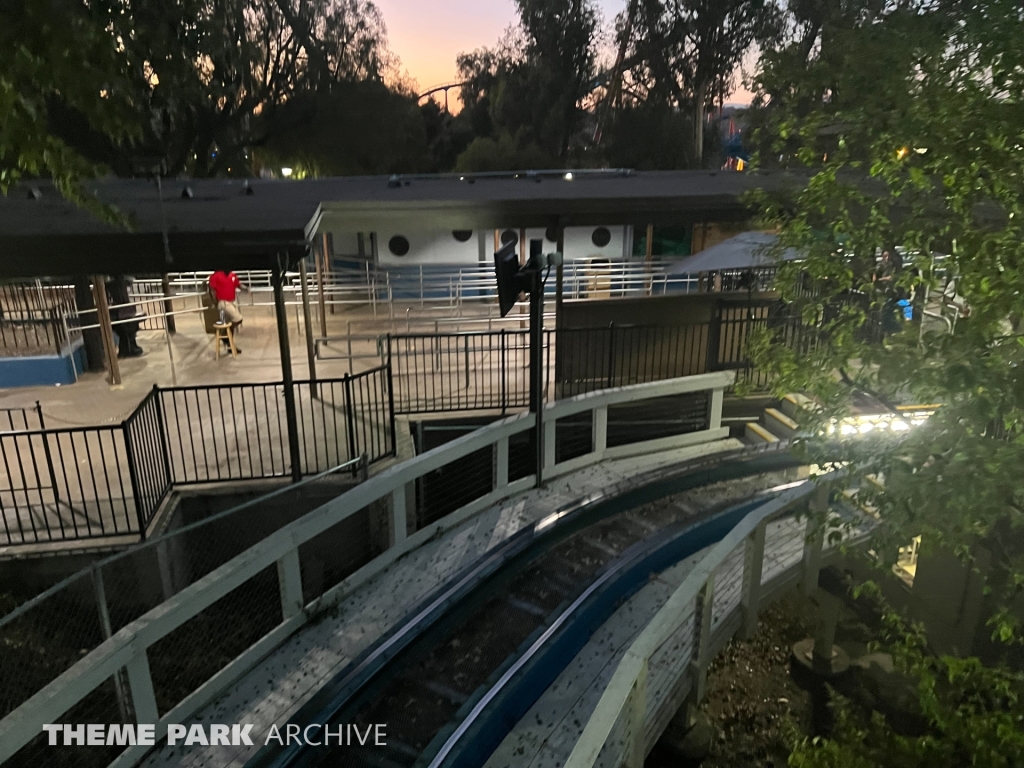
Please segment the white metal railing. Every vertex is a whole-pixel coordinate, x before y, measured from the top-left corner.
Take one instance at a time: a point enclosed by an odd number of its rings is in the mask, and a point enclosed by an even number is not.
[[[665,721],[658,709],[679,706],[678,698],[671,699],[679,679],[689,676],[689,692],[684,705],[693,707],[703,696],[708,664],[712,659],[712,636],[719,646],[738,628],[748,639],[754,632],[765,586],[796,568],[805,592],[817,584],[825,538],[815,517],[799,518],[806,503],[815,514],[827,511],[828,487],[804,480],[749,513],[701,559],[623,655],[564,766],[567,768],[591,768],[595,766],[642,768],[646,752],[659,735],[655,723]],[[738,613],[739,621],[728,621]]]
[[[127,679],[137,724],[156,724],[157,740],[165,736],[167,724],[183,722],[220,694],[324,607],[331,605],[408,552],[495,503],[535,486],[535,475],[510,479],[509,439],[535,427],[535,415],[526,413],[498,421],[382,472],[278,531],[187,587],[112,635],[0,721],[0,764],[41,733],[43,724],[62,722],[61,717],[93,691],[123,672]],[[735,373],[725,371],[589,393],[545,406],[544,422],[553,425],[558,418],[586,411],[593,413],[591,451],[582,457],[556,464],[553,456],[546,461],[542,477],[548,479],[611,456],[624,456],[725,439],[729,430],[720,426],[723,391],[734,382]],[[281,611],[281,622],[160,717],[150,667],[149,648],[270,567],[276,569],[279,600],[272,608]],[[390,544],[383,553],[308,603],[304,599],[299,546],[314,541],[347,518],[384,504]],[[607,409],[614,404],[708,391],[710,406],[705,430],[611,448],[607,447]],[[439,520],[411,532],[407,523],[407,504],[413,500],[416,480],[488,447],[493,452],[495,468],[490,490]],[[129,747],[114,764],[128,766],[145,754],[146,746]],[[553,446],[553,437],[547,432],[546,442]]]

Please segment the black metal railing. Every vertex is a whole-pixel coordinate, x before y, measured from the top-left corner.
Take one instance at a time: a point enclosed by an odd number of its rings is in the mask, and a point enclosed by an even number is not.
[[[45,422],[40,402],[36,401],[35,406],[31,408],[18,407],[12,408],[0,408],[0,432],[24,431],[45,429]]]
[[[283,386],[279,383],[195,386],[166,388],[160,391],[160,403],[164,418],[172,482],[180,484],[281,477],[291,474]]]
[[[286,477],[292,474],[283,384],[277,383],[173,387],[159,390],[172,484],[182,484]],[[301,474],[310,475],[364,455],[371,464],[394,454],[394,435],[386,366],[355,375],[317,381],[314,387],[309,381],[294,382]]]
[[[155,387],[124,422],[125,443],[129,470],[140,531],[145,531],[172,487],[173,479],[171,474],[170,455],[162,409],[160,391]]]
[[[768,373],[754,368],[748,356],[747,343],[758,328],[774,327],[781,343],[806,350],[817,332],[804,326],[799,318],[780,316],[775,304],[723,304],[707,322],[664,326],[610,324],[599,328],[574,328],[544,332],[545,375],[550,397],[564,398],[599,389],[617,387],[735,368],[740,378],[756,390],[768,388]],[[391,366],[395,383],[394,404],[396,413],[419,413],[523,408],[529,405],[529,335],[527,330],[437,334],[392,334],[381,338],[382,354]]]
[[[390,362],[395,386],[395,409],[397,413],[411,413],[520,408],[529,404],[529,331],[524,329],[460,333],[414,334],[387,335],[383,340],[385,361]],[[544,336],[547,353],[546,367],[550,368],[553,332],[547,331]]]
[[[78,338],[77,323],[77,313],[73,288],[65,285],[20,284],[0,284],[0,356],[10,357],[45,354],[60,354],[67,346]]]
[[[11,545],[87,539],[138,533],[140,529],[138,495],[134,489],[127,442],[128,434],[123,425],[28,431],[0,434],[0,544]]]
[[[124,536],[143,537],[173,486],[211,482],[278,478],[292,475],[283,387],[280,383],[154,388],[120,425],[0,432],[0,546]],[[295,383],[301,475],[313,475],[357,458],[375,463],[395,454],[395,435],[389,370],[384,366],[353,376]],[[32,417],[11,411],[15,426]]]

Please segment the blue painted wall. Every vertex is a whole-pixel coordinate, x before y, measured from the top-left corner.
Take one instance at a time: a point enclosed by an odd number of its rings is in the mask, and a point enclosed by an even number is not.
[[[74,383],[83,371],[85,362],[85,354],[83,345],[79,345],[64,355],[21,357],[0,357],[0,388],[6,388]]]

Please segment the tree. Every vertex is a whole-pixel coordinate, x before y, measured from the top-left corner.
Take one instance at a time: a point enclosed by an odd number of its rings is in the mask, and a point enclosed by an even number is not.
[[[77,179],[94,171],[94,167],[56,132],[52,115],[59,105],[74,109],[86,126],[117,141],[126,142],[138,136],[138,127],[134,120],[136,105],[125,60],[118,52],[116,37],[104,28],[94,7],[76,0],[0,0],[0,192],[4,193],[22,177],[50,176],[62,193],[82,203],[92,205],[78,190]]]
[[[988,768],[1010,768],[1024,763],[1024,676],[1006,669],[985,667],[976,660],[931,655],[919,627],[912,626],[878,600],[878,592],[869,590],[882,618],[881,640],[872,645],[892,652],[895,669],[917,681],[917,700],[927,726],[924,734],[902,733],[879,712],[868,712],[833,691],[831,704],[836,722],[828,736],[808,737],[794,734],[793,747],[788,763],[793,768],[959,768],[963,766],[984,766]]]
[[[495,49],[482,49],[458,56],[459,78],[466,82],[462,89],[464,120],[470,122],[477,137],[494,139],[492,143],[480,143],[473,152],[508,159],[512,148],[536,157],[544,156],[565,164],[586,116],[582,104],[592,88],[595,70],[595,42],[597,14],[590,0],[516,0],[521,20],[519,26],[506,31],[500,44]],[[506,149],[495,155],[498,145]]]
[[[124,65],[129,73],[140,136],[132,145],[81,131],[74,105],[67,105],[65,141],[74,142],[92,158],[125,175],[162,169],[164,173],[203,176],[250,172],[250,148],[265,142],[276,125],[273,114],[282,105],[307,93],[326,93],[337,83],[354,80],[381,80],[390,65],[381,15],[369,0],[219,0],[215,3],[193,0],[129,2],[125,0],[97,0],[91,7],[119,41]]]
[[[365,175],[425,172],[429,165],[427,138],[424,120],[413,96],[397,93],[377,80],[339,82],[323,95],[311,93],[291,99],[277,110],[273,125],[267,128],[270,138],[257,154],[264,165],[293,167],[297,176]]]
[[[1024,101],[1024,40],[1020,37],[1024,8],[1007,0],[939,0],[890,4],[883,13],[864,16],[807,57],[801,77],[779,98],[776,90],[763,123],[773,158],[785,153],[809,174],[809,182],[793,193],[760,197],[765,225],[779,228],[781,246],[804,250],[806,262],[782,269],[783,296],[806,318],[821,320],[820,345],[802,358],[771,345],[770,333],[763,335],[754,354],[777,371],[779,390],[810,390],[830,406],[828,416],[843,411],[854,388],[876,394],[884,403],[905,400],[943,404],[925,425],[900,435],[847,443],[820,438],[806,444],[813,461],[846,461],[855,478],[880,477],[881,485],[863,483],[863,492],[881,514],[872,549],[888,564],[896,557],[896,548],[915,535],[961,556],[969,566],[977,546],[984,542],[996,562],[987,583],[997,638],[1013,640],[1024,582],[1024,360],[1024,230]],[[937,287],[937,260],[971,310],[951,331],[932,322],[900,323],[891,306],[896,297]],[[876,254],[895,245],[906,249],[904,268],[889,282],[871,282]],[[786,55],[765,57],[758,80],[763,91],[791,75]],[[862,327],[871,316],[887,318],[899,329],[879,342],[866,338]]]
[[[626,36],[630,42],[627,58],[629,63],[624,91],[636,102],[657,102],[675,111],[689,111],[693,116],[692,122],[694,155],[697,165],[701,165],[704,149],[703,127],[708,108],[717,97],[721,99],[732,90],[735,72],[744,56],[756,43],[773,39],[779,32],[780,11],[772,0],[638,0],[634,25],[620,25],[619,37]]]

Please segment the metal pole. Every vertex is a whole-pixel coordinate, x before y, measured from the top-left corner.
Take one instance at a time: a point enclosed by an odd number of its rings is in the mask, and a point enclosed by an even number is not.
[[[563,256],[556,268],[555,325],[555,368],[554,397],[558,400],[561,396],[561,378],[562,369],[559,340],[563,322],[564,258],[564,228],[560,224],[557,228],[557,252]]]
[[[318,294],[321,335],[323,337],[327,337],[327,327],[326,322],[323,267],[321,263],[321,258],[316,258],[316,274],[318,286]],[[321,241],[322,245],[322,258],[325,263],[328,256],[328,243],[327,234],[323,232]]]
[[[165,337],[169,358],[173,386],[177,386],[176,368],[173,351],[172,343],[170,334],[173,332],[173,317],[168,314],[167,306],[171,303],[165,300],[163,308]]]
[[[645,256],[645,272],[650,272],[653,258],[653,240],[654,228],[653,224],[648,224],[646,229]]]
[[[530,294],[530,409],[536,416],[535,430],[536,476],[536,487],[541,487],[544,462],[543,408],[544,404],[543,389],[543,285],[541,271],[538,267],[532,277],[532,287]]]
[[[316,356],[313,335],[309,297],[306,265],[304,257],[299,264],[304,325],[310,381],[310,398],[316,397],[317,387],[316,364],[315,365]],[[321,308],[321,318],[324,316]]]
[[[281,267],[275,267],[272,273],[272,282],[282,370],[284,396],[292,477],[294,481],[300,480],[302,474],[296,408],[286,310],[282,286],[283,276]]]
[[[92,577],[94,592],[102,634],[105,641],[113,635],[101,569],[95,564],[92,567]],[[122,668],[114,674],[115,694],[122,719],[125,723],[129,722],[129,711]]]

